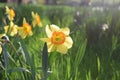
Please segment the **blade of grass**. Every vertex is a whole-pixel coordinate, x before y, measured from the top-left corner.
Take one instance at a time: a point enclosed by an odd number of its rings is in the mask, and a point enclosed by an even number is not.
[[[75,60],[75,67],[78,67],[81,62],[83,57],[85,53],[87,42],[87,40],[86,40],[81,44],[80,45],[78,49],[77,54]]]
[[[9,80],[7,71],[9,67],[9,63],[8,54],[7,52],[4,44],[2,44],[3,53],[4,57],[5,65],[5,72],[6,80]]]
[[[9,73],[16,72],[25,72],[30,73],[30,71],[28,69],[19,67],[15,67],[17,68],[8,69],[7,72],[11,72]]]

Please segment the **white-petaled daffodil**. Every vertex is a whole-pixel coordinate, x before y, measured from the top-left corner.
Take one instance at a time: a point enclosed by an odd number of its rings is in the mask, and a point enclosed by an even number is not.
[[[70,31],[70,29],[66,27],[67,28],[61,28],[61,29],[57,26],[53,24],[49,26],[48,24],[46,27],[46,33],[48,37],[49,38],[41,38],[41,40],[46,42],[48,47],[48,52],[56,51],[62,53],[62,54],[66,54],[69,48],[71,48],[73,44],[73,40],[72,39],[69,35]]]

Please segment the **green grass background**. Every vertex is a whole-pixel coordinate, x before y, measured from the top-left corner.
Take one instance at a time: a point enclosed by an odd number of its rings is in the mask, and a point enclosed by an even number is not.
[[[100,10],[93,11],[92,7],[76,7],[64,6],[36,5],[38,6],[32,5],[10,5],[15,10],[16,14],[16,16],[14,22],[17,24],[21,25],[23,17],[25,17],[28,22],[31,23],[31,11],[38,12],[39,16],[40,15],[43,26],[43,28],[42,28],[35,27],[33,31],[34,35],[23,40],[17,37],[9,37],[12,43],[15,45],[16,49],[20,48],[18,42],[21,42],[22,47],[25,55],[22,54],[23,52],[20,53],[20,59],[23,65],[21,67],[18,59],[14,51],[10,45],[5,45],[3,51],[3,52],[0,56],[0,80],[39,80],[41,76],[42,77],[43,77],[43,73],[41,68],[42,66],[42,51],[44,42],[40,41],[41,36],[42,37],[46,37],[46,34],[44,29],[47,24],[55,24],[61,27],[69,27],[71,31],[70,35],[74,41],[73,45],[71,49],[70,48],[67,54],[63,55],[57,52],[53,52],[49,54],[48,55],[48,64],[49,62],[48,69],[53,72],[48,76],[48,80],[120,80],[120,51],[119,53],[120,47],[120,15],[120,11],[115,7],[111,7],[107,8],[106,7],[104,11],[98,11]],[[8,5],[9,4],[0,4],[0,33],[4,32],[3,29],[4,23],[3,25],[4,13],[4,6]],[[108,24],[109,28],[105,31],[104,32],[101,28],[104,23]],[[8,51],[10,55],[9,57],[7,51]],[[76,14],[79,12],[79,15]]]

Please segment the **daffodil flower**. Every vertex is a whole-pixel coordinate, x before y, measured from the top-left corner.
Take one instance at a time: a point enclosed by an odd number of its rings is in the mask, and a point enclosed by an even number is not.
[[[8,18],[10,21],[14,20],[15,14],[14,10],[13,9],[9,9],[7,5],[5,8],[6,8],[6,13],[8,17]]]
[[[0,41],[0,55],[2,51],[1,43],[2,45],[2,42]],[[4,36],[6,35],[4,34],[0,34],[0,39]]]
[[[5,33],[11,34],[9,35],[12,36],[13,36],[17,34],[18,30],[17,31],[18,26],[16,25],[15,25],[11,20],[10,25],[4,26]]]
[[[20,26],[18,29],[18,33],[22,38],[22,39],[26,38],[27,35],[30,35],[31,37],[32,33],[32,28],[30,24],[26,22],[26,21],[25,17],[23,20],[23,24],[21,28]]]
[[[61,30],[58,26],[54,25],[49,25],[51,26],[47,25],[46,28],[46,33],[48,37],[49,38],[41,38],[41,40],[47,42],[48,50],[48,52],[51,52],[56,50],[57,51],[63,54],[66,54],[68,50],[68,49],[72,47],[73,41],[71,37],[69,35],[70,31],[69,28],[61,28]]]
[[[42,25],[40,17],[38,14],[38,13],[31,12],[33,20],[32,19],[32,24],[34,28],[36,25],[40,27],[42,27]]]

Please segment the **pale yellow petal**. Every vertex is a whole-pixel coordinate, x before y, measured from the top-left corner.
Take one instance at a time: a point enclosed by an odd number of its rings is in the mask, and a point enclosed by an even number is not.
[[[13,36],[17,34],[17,29],[15,27],[13,31],[11,31],[10,36]]]
[[[45,42],[49,42],[51,40],[48,38],[41,38],[39,39]]]
[[[58,47],[57,45],[56,51],[61,52],[59,53],[66,54],[68,50],[68,48],[67,47],[63,45],[59,45]]]
[[[33,34],[33,32],[31,30],[29,34],[31,37]]]
[[[0,46],[0,55],[2,51],[2,49],[1,44]]]
[[[35,15],[33,11],[31,12],[33,19],[35,16]]]
[[[6,14],[10,13],[9,12],[9,9],[7,5],[5,8],[6,8]]]
[[[9,26],[4,26],[5,33],[9,32],[8,31]]]
[[[70,33],[70,29],[66,27],[67,28],[62,28],[59,30],[65,34],[65,35],[69,35]]]
[[[66,39],[63,45],[67,47],[68,49],[72,47],[73,43],[73,41],[71,37],[66,37]]]
[[[55,51],[56,47],[53,43],[52,45],[51,42],[47,42],[48,52],[51,52]]]
[[[55,51],[56,47],[55,45],[51,43],[49,38],[41,38],[39,39],[45,42],[47,42],[48,52],[50,52]]]
[[[14,26],[14,24],[11,20],[10,25],[10,26]]]
[[[19,29],[18,33],[22,38],[23,40],[27,35],[24,31],[22,27],[17,28]]]
[[[23,24],[27,23],[25,18],[23,18]]]
[[[6,34],[2,33],[4,34],[0,34],[0,38],[3,38],[1,37],[6,36]]]
[[[24,39],[25,39],[27,35],[25,34],[21,34],[21,38]]]
[[[49,38],[52,36],[52,31],[50,29],[49,25],[47,25],[45,31],[46,29],[46,33]]]
[[[11,26],[11,31],[10,36],[13,36],[17,34],[18,30],[17,29],[17,25],[13,25],[15,26]]]
[[[32,22],[33,27],[37,26],[36,25],[36,21],[34,19]]]
[[[52,32],[60,30],[60,28],[56,25],[52,24],[51,26],[50,24],[50,29]]]

